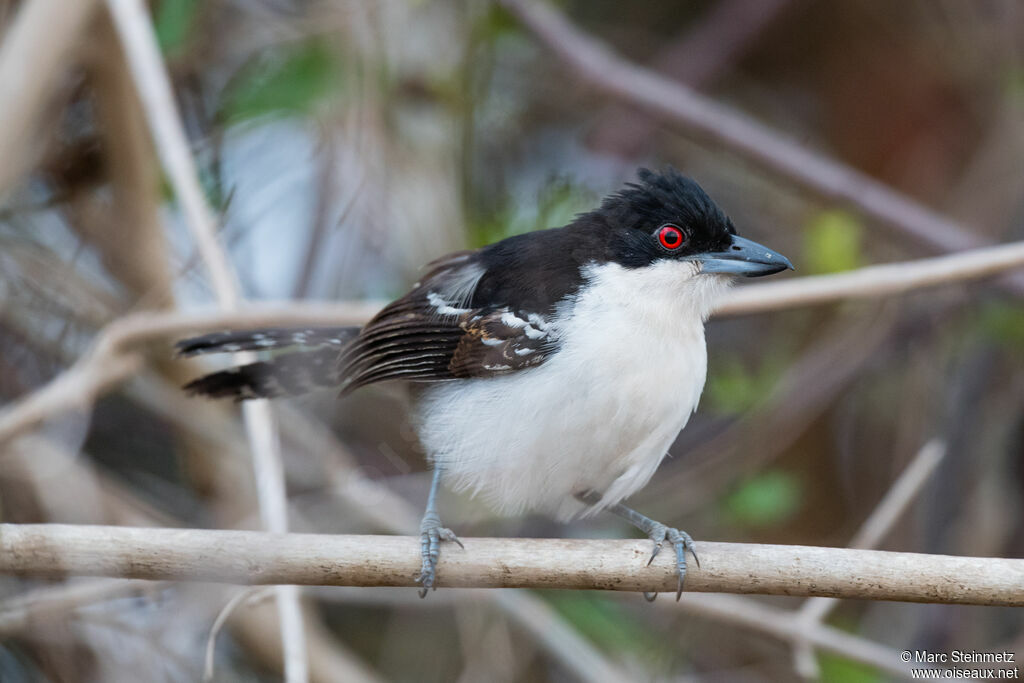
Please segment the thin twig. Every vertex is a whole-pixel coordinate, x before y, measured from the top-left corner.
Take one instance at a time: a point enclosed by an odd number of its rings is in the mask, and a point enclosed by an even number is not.
[[[207,683],[214,680],[214,669],[216,645],[217,638],[227,620],[239,605],[244,601],[254,602],[270,596],[273,592],[271,589],[250,587],[240,591],[230,599],[220,611],[212,624],[205,649],[203,682]]]
[[[500,0],[547,47],[577,72],[586,82],[610,96],[632,103],[698,134],[825,198],[844,202],[884,225],[893,228],[938,251],[957,251],[982,245],[983,241],[962,226],[853,168],[804,147],[784,135],[734,110],[669,79],[622,59],[597,40],[581,31],[549,4],[530,0]],[[1024,278],[1015,277],[1015,291],[1024,291]]]
[[[0,525],[0,572],[35,577],[78,575],[254,584],[414,586],[420,563],[419,537],[324,535],[182,529],[146,529],[76,525],[4,525]],[[834,548],[700,542],[701,567],[690,567],[685,587],[698,592],[730,592],[989,605],[1024,605],[1024,559],[960,557]],[[464,538],[465,549],[451,548],[440,557],[439,572],[441,586],[597,589],[631,591],[673,591],[676,583],[675,562],[663,552],[649,567],[650,543],[638,540],[489,539]]]
[[[680,602],[686,611],[765,633],[789,642],[804,640],[825,651],[868,664],[880,670],[905,678],[909,678],[908,668],[901,668],[899,653],[895,650],[834,628],[818,624],[802,624],[791,611],[732,595],[694,594],[684,594]]]
[[[874,548],[878,545],[915,498],[945,456],[947,446],[939,440],[932,440],[925,444],[891,487],[851,540],[849,547],[856,549]],[[796,618],[804,630],[809,630],[824,619],[839,602],[838,598],[826,597],[814,597],[807,599],[796,613]],[[804,678],[818,679],[818,667],[808,639],[794,639],[794,658],[797,670]]]
[[[682,34],[670,40],[653,61],[650,68],[682,84],[700,90],[732,65],[756,43],[756,38],[792,4],[792,0],[724,0],[713,4],[693,25],[687,25]],[[600,118],[591,136],[598,149],[610,151],[621,156],[634,156],[658,128],[660,121],[629,106],[617,103]]]
[[[226,311],[236,308],[240,299],[237,281],[226,254],[217,242],[214,215],[206,202],[184,130],[175,105],[171,83],[161,57],[154,30],[141,0],[106,0],[117,29],[160,156],[207,269],[220,307]],[[287,509],[283,470],[270,405],[263,400],[244,404],[242,409],[252,452],[261,517],[266,528],[274,533],[287,531]],[[282,586],[276,589],[284,650],[285,678],[290,683],[303,683],[309,680],[304,628],[297,588]]]
[[[715,315],[746,314],[791,307],[826,303],[838,300],[876,298],[904,293],[914,290],[987,277],[1024,267],[1024,242],[1012,242],[1000,245],[969,250],[953,254],[912,261],[867,266],[856,270],[834,274],[799,278],[735,289],[716,309]]]
[[[876,548],[915,498],[945,456],[946,446],[942,441],[935,439],[925,444],[891,487],[851,540],[848,547],[858,549]]]
[[[238,301],[238,286],[226,256],[216,240],[215,219],[206,202],[187,139],[179,118],[172,90],[146,10],[140,0],[107,0],[107,5],[119,34],[135,84],[152,132],[157,151],[185,215],[186,221],[208,270],[216,297],[223,308],[232,309]]]

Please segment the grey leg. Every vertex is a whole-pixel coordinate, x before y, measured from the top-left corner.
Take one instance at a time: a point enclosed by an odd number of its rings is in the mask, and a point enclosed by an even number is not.
[[[419,592],[421,598],[425,597],[428,591],[432,589],[436,590],[435,583],[440,541],[451,541],[457,543],[460,547],[464,547],[462,543],[450,529],[442,527],[436,508],[436,497],[440,485],[441,473],[440,467],[435,467],[427,502],[426,510],[421,522],[421,548],[422,562],[421,571],[415,580],[423,585]]]
[[[687,568],[686,551],[691,553],[698,567],[700,563],[694,548],[694,541],[687,533],[655,521],[624,505],[617,503],[605,508],[610,512],[628,521],[648,536],[655,545],[647,565],[657,556],[666,540],[674,547],[676,558],[676,566],[678,578],[677,601],[680,599]],[[601,496],[592,490],[576,495],[580,501],[592,505],[600,502]],[[646,600],[653,601],[657,593],[643,593]]]

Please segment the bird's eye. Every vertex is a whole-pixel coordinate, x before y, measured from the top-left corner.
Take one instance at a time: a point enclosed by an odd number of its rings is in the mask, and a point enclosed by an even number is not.
[[[685,241],[685,236],[683,232],[678,226],[667,224],[660,227],[657,232],[657,235],[660,245],[667,250],[673,251],[681,247]]]

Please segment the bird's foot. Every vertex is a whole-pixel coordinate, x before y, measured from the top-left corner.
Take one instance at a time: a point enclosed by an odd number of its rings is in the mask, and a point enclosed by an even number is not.
[[[700,567],[699,559],[695,551],[695,545],[693,539],[687,533],[660,523],[655,522],[649,530],[649,537],[655,545],[648,563],[648,567],[661,550],[666,541],[672,544],[676,555],[676,568],[678,579],[678,585],[676,599],[679,602],[683,589],[683,585],[687,569],[686,551],[691,554],[698,567]],[[645,592],[643,597],[652,603],[658,594]]]
[[[460,548],[464,548],[463,544],[451,530],[442,526],[439,518],[434,514],[428,513],[421,522],[421,546],[422,564],[420,573],[415,580],[423,586],[419,589],[419,597],[423,599],[430,590],[436,590],[436,569],[439,556],[439,549],[441,541],[449,541],[458,544]]]

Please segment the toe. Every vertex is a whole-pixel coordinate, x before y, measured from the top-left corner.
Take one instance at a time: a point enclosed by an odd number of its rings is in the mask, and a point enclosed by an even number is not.
[[[436,590],[436,570],[440,552],[440,545],[442,541],[451,541],[464,548],[463,544],[451,530],[440,526],[440,522],[425,518],[421,527],[421,551],[422,563],[421,570],[415,581],[422,585],[418,592],[420,597],[424,598],[429,591]]]
[[[437,530],[440,540],[456,543],[460,548],[465,549],[465,547],[461,541],[454,532],[447,528],[441,528]]]

